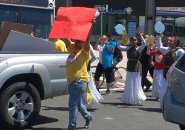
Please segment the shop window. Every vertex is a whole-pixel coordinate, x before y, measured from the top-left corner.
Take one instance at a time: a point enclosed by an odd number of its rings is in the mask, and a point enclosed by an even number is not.
[[[144,32],[145,22],[145,16],[139,16],[139,28],[141,32]]]
[[[182,46],[183,45],[185,44],[185,33],[184,29],[185,31],[185,27],[184,20],[185,22],[185,17],[174,17],[174,16],[172,17],[168,16],[168,17],[166,16],[164,17],[156,17],[156,21],[161,21],[163,22],[165,26],[165,30],[164,34],[165,36],[169,36],[173,35],[181,37],[180,38]]]

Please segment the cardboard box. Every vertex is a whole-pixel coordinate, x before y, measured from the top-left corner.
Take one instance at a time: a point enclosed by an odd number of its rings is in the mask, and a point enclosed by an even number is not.
[[[22,24],[18,23],[3,22],[2,23],[0,34],[0,50],[1,50],[9,34],[10,30],[12,30],[20,32],[27,34],[28,34],[30,35],[33,29],[33,26],[31,25]]]
[[[2,53],[3,51],[6,52],[18,52],[29,53],[50,52],[55,51],[55,44],[52,43],[40,38],[34,37],[30,35],[15,31],[11,30],[9,33],[9,34],[4,44],[1,49]]]

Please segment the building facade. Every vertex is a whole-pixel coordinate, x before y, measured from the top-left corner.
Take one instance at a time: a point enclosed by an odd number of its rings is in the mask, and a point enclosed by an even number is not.
[[[115,31],[114,30],[114,26],[119,23],[124,25],[128,31],[129,36],[131,36],[135,35],[136,31],[136,27],[140,27],[141,30],[144,31],[145,13],[145,0],[138,0],[140,1],[132,0],[115,0],[117,1],[109,0],[96,0],[85,2],[83,1],[85,0],[73,0],[73,6],[77,6],[94,7],[101,6],[106,8],[106,6],[108,7],[107,11],[104,11],[101,16],[97,18],[95,26],[93,30],[93,34],[96,35],[100,35],[106,33],[110,33],[114,35],[117,35]]]
[[[183,0],[177,0],[179,1],[173,0],[155,0],[156,4],[155,8],[156,10],[156,21],[160,21],[164,23],[165,25],[165,30],[164,35],[168,36],[175,35],[180,37],[181,39],[181,43],[185,45],[185,12],[185,1]]]
[[[48,38],[48,35],[50,31],[51,26],[53,22],[54,16],[54,10],[53,5],[50,5],[48,1],[49,0],[0,0],[0,23],[4,22],[2,21],[17,23],[28,24],[33,25],[33,31],[37,33],[38,37],[44,38]]]
[[[95,25],[93,29],[93,34],[96,35],[100,35],[106,33],[110,33],[116,36],[117,35],[114,30],[114,26],[119,23],[123,24],[126,28],[128,32],[129,36],[131,36],[135,35],[136,28],[139,27],[141,31],[146,33],[147,34],[153,34],[154,32],[154,26],[155,22],[160,21],[164,23],[166,28],[164,34],[166,36],[175,35],[180,37],[183,44],[184,43],[185,45],[185,30],[184,32],[185,26],[185,1],[183,0],[129,0],[115,0],[117,1],[109,0],[95,0],[86,2],[83,0],[73,0],[72,2],[72,6],[76,6],[95,7],[101,7],[102,10],[104,6],[105,8],[108,6],[108,10],[106,12],[102,13],[102,16],[98,17]]]
[[[34,25],[34,30],[38,35],[40,37],[44,38],[48,38],[49,33],[51,27],[53,23],[53,20],[57,11],[60,6],[79,6],[95,8],[99,8],[102,13],[97,19],[94,25],[92,34],[98,37],[105,33],[110,33],[117,36],[116,31],[115,33],[114,26],[117,24],[123,24],[126,28],[129,36],[134,36],[136,32],[136,28],[139,27],[141,31],[147,34],[154,34],[154,26],[155,22],[160,21],[164,23],[166,28],[164,33],[166,36],[175,35],[179,36],[184,44],[185,42],[185,30],[184,32],[185,26],[185,1],[183,0],[122,0],[115,0],[117,1],[109,0],[89,0],[88,2],[83,0],[0,0],[0,22],[5,21],[17,23],[29,24]]]

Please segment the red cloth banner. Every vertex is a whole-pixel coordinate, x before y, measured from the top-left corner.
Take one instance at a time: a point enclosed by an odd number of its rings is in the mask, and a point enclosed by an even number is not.
[[[77,40],[86,41],[88,35],[92,25],[92,21],[94,17],[95,19],[96,9],[94,8],[76,7],[60,7],[58,10],[57,15],[51,30],[50,33],[49,38],[68,38]]]

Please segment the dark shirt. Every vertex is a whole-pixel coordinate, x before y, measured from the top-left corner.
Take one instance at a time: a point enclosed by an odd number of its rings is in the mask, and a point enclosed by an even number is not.
[[[142,65],[142,67],[152,67],[151,60],[150,54],[149,56],[147,53],[147,46],[145,46],[145,47],[141,53],[140,61]]]

